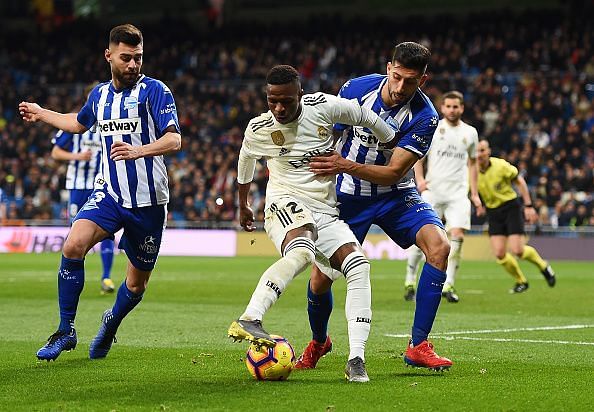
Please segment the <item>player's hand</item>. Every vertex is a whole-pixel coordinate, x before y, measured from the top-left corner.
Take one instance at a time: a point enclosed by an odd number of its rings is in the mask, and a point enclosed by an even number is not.
[[[90,161],[92,157],[92,152],[88,150],[87,151],[79,153],[79,157],[78,160],[86,161]]]
[[[476,213],[477,216],[480,217],[484,215],[485,215],[486,211],[485,207],[481,204],[477,207],[475,207]]]
[[[245,207],[240,207],[239,216],[240,224],[245,231],[250,232],[254,231],[256,228],[254,225],[254,214],[252,209],[248,206],[243,206]]]
[[[19,113],[24,121],[29,122],[35,122],[40,120],[41,114],[43,110],[38,104],[34,103],[25,102],[21,102],[18,107],[19,109]]]
[[[310,170],[315,174],[324,176],[335,175],[344,171],[346,166],[347,161],[336,151],[332,151],[326,155],[313,157],[309,165]]]
[[[134,160],[142,157],[142,150],[141,146],[133,146],[127,143],[118,141],[111,144],[110,158],[115,161],[124,160]]]
[[[538,220],[538,215],[534,207],[530,206],[532,207],[525,207],[524,210],[524,216],[526,221],[530,223],[536,223]]]
[[[470,199],[473,205],[476,209],[479,209],[482,205],[482,203],[480,197],[477,195],[472,195],[471,194]]]

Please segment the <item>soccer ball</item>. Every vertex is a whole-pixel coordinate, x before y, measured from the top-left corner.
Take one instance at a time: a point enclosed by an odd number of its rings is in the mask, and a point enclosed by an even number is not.
[[[246,364],[247,368],[253,377],[258,380],[286,380],[291,372],[296,360],[294,350],[290,343],[283,337],[276,335],[270,335],[276,343],[275,348],[268,348],[264,346],[259,347],[253,344],[250,345],[246,355]]]

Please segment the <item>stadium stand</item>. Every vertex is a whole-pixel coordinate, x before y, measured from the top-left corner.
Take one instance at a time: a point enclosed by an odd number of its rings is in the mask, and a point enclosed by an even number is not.
[[[203,33],[183,22],[143,27],[147,41],[145,54],[152,56],[142,71],[163,80],[174,90],[183,134],[183,152],[168,159],[171,183],[170,221],[182,225],[185,221],[214,226],[235,221],[235,166],[244,128],[250,118],[266,109],[261,81],[269,67],[280,62],[298,66],[307,91],[322,90],[333,94],[350,77],[384,70],[390,48],[399,41],[414,40],[428,45],[432,51],[431,78],[424,90],[435,100],[446,90],[457,89],[464,93],[467,101],[464,119],[478,129],[481,137],[488,138],[496,156],[503,157],[517,166],[529,184],[543,226],[594,226],[594,49],[594,30],[587,13],[559,16],[554,10],[522,13],[494,12],[456,16],[415,17],[394,21],[379,18],[360,25],[337,16],[319,17],[300,24],[295,33],[273,37],[265,23],[226,26]],[[65,166],[50,159],[51,139],[56,131],[43,124],[25,128],[16,111],[19,101],[28,99],[60,111],[77,111],[82,104],[83,87],[94,80],[104,80],[104,31],[92,21],[73,21],[46,33],[0,30],[0,189],[4,223],[33,219],[44,221],[66,219]],[[260,165],[253,191],[253,203],[261,221],[267,169]],[[373,37],[365,32],[372,25]]]

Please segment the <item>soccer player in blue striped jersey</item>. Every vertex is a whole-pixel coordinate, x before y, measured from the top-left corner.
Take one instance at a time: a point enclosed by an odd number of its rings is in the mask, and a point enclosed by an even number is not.
[[[361,244],[371,225],[376,224],[393,240],[404,249],[416,243],[427,257],[419,282],[411,340],[405,354],[405,362],[410,365],[435,369],[449,368],[452,364],[451,360],[437,355],[428,339],[440,302],[441,292],[446,276],[447,259],[450,247],[442,223],[431,206],[420,197],[414,181],[413,165],[428,152],[438,121],[438,114],[430,100],[420,89],[427,79],[426,71],[430,58],[430,51],[419,43],[406,42],[396,45],[391,62],[387,62],[387,75],[373,74],[353,79],[344,84],[339,93],[341,97],[357,101],[361,106],[371,109],[395,129],[398,142],[392,149],[382,145],[370,130],[355,126],[348,129],[343,125],[335,125],[335,135],[342,138],[338,146],[339,153],[312,159],[311,170],[318,175],[337,175],[337,194],[341,219],[348,224]],[[321,273],[328,269],[318,266],[313,269],[308,289],[308,311],[313,337],[295,367],[303,369],[314,368],[320,357],[331,350],[332,344],[327,334],[327,326],[332,307],[331,281]]]
[[[65,187],[69,192],[68,214],[71,220],[73,219],[93,192],[96,176],[99,172],[101,160],[101,139],[100,134],[89,130],[83,133],[71,133],[60,130],[52,141],[54,146],[50,155],[56,160],[69,162],[67,170]],[[101,257],[103,269],[101,281],[101,293],[112,293],[116,289],[110,276],[114,253],[114,240],[107,238],[101,241]],[[86,95],[95,87],[96,83],[89,86]]]
[[[77,343],[74,321],[79,299],[84,283],[84,257],[91,247],[105,238],[113,238],[114,233],[123,227],[124,231],[120,245],[126,253],[129,261],[125,280],[119,288],[114,306],[104,312],[98,334],[90,344],[89,356],[93,359],[106,357],[111,348],[117,330],[124,317],[140,302],[156,262],[167,215],[166,205],[169,200],[168,180],[163,155],[181,150],[181,138],[174,99],[170,90],[160,81],[141,74],[143,55],[142,32],[132,25],[126,24],[112,28],[109,37],[109,47],[105,51],[105,58],[110,66],[112,79],[95,87],[91,92],[85,105],[79,113],[61,114],[41,107],[34,103],[23,102],[18,106],[21,115],[26,122],[42,121],[69,133],[81,133],[94,128],[101,135],[101,170],[95,181],[95,190],[75,218],[63,248],[63,254],[58,275],[58,289],[60,313],[60,323],[58,329],[37,353],[38,359],[55,360],[62,351],[74,349]]]

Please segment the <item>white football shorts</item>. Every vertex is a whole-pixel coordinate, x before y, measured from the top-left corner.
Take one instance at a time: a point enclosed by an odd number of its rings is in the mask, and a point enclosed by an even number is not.
[[[359,245],[359,243],[347,224],[335,216],[316,212],[309,209],[302,203],[290,196],[271,199],[269,207],[265,211],[265,230],[279,252],[282,256],[282,244],[289,231],[308,224],[314,225],[317,229],[318,238],[315,243],[316,247],[316,264],[324,274],[334,281],[342,275],[340,272],[331,268],[329,259],[343,244],[354,243]]]
[[[460,196],[447,200],[440,200],[431,190],[426,190],[421,193],[422,198],[427,202],[432,205],[435,211],[440,218],[445,220],[446,231],[452,228],[461,228],[466,230],[470,230],[471,216],[471,206],[470,201],[467,196]]]

